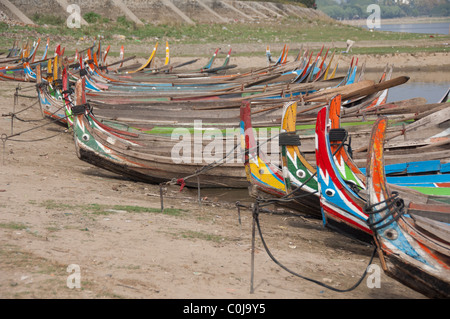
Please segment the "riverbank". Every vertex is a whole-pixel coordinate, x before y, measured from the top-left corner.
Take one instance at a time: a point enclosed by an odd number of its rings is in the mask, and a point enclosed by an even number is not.
[[[250,293],[251,273],[252,215],[250,210],[237,211],[235,201],[251,203],[246,190],[237,193],[226,189],[213,192],[202,190],[200,206],[196,190],[171,186],[164,190],[164,210],[161,214],[160,186],[135,182],[80,161],[75,152],[72,134],[66,128],[43,119],[35,99],[20,98],[15,110],[24,121],[14,121],[13,133],[24,132],[15,139],[2,140],[0,163],[0,298],[8,299],[221,299],[423,299],[423,296],[380,273],[380,288],[375,288],[365,279],[356,289],[343,293],[328,289],[286,272],[271,260],[264,249],[260,238],[256,238],[254,292]],[[293,271],[337,289],[346,289],[355,284],[368,265],[374,248],[322,227],[322,220],[303,215],[276,211],[260,216],[264,238],[275,257]],[[414,54],[356,55],[351,52],[340,56],[338,74],[345,72],[353,59],[357,58],[359,65],[366,63],[367,75],[378,79],[387,63],[394,64],[394,72],[415,71],[418,77],[436,79],[428,70],[442,70],[438,77],[445,77],[449,59],[447,52]],[[226,44],[180,43],[171,44],[171,62],[186,61],[200,56],[196,63],[188,67],[193,69],[206,64],[215,48],[222,47],[215,65],[221,65],[229,48]],[[266,66],[265,43],[229,43],[233,50],[230,63],[242,70]],[[11,118],[6,115],[13,111],[16,83],[2,82],[0,94],[0,133],[3,137],[11,134]],[[317,52],[323,45],[337,49],[345,46],[345,40],[330,41],[324,42],[289,41],[291,59],[302,45]],[[125,58],[139,52],[143,55],[136,60],[143,64],[146,53],[150,53],[156,41],[148,39],[144,42],[127,42]],[[92,44],[91,39],[84,41],[52,36],[52,43],[60,43],[69,48],[82,48]],[[35,84],[21,83],[22,95],[35,95]],[[274,56],[278,55],[285,43],[280,39],[269,44]],[[382,43],[365,40],[355,42],[355,48],[361,45],[376,47]],[[117,60],[118,40],[110,49],[117,53],[108,57],[108,61]],[[163,62],[163,54],[159,53],[155,62],[160,66]],[[411,41],[406,40],[398,45],[410,45]],[[380,262],[376,258],[372,264],[379,267]],[[429,39],[419,40],[423,46]],[[384,46],[395,45],[388,41]]]
[[[213,193],[201,190],[202,202],[199,206],[197,191],[171,186],[164,190],[164,213],[160,212],[160,188],[156,185],[135,182],[80,161],[75,152],[72,135],[61,126],[41,119],[41,112],[34,100],[19,98],[15,111],[23,110],[20,114],[21,121],[14,121],[14,133],[24,132],[13,140],[5,140],[1,151],[0,174],[0,298],[5,299],[228,299],[364,299],[423,299],[423,296],[381,273],[379,279],[380,287],[374,286],[372,279],[364,280],[357,288],[344,293],[335,291],[297,277],[285,271],[270,259],[257,235],[254,265],[254,291],[250,293],[251,271],[252,212],[243,208],[239,214],[234,204],[236,200],[251,203],[244,189],[240,196],[232,196],[226,189]],[[374,248],[322,227],[321,220],[302,215],[274,211],[274,214],[261,214],[260,221],[264,238],[272,254],[285,266],[301,275],[321,282],[335,289],[347,289],[356,283],[368,265]],[[16,83],[3,82],[0,91],[0,114],[7,114],[13,110]],[[10,117],[0,117],[0,134],[10,135],[11,126]],[[21,84],[22,94],[33,95],[34,84]],[[372,269],[379,269],[380,264],[377,258],[373,261]]]

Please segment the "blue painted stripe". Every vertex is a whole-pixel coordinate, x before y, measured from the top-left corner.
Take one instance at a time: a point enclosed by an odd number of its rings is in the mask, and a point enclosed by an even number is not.
[[[450,173],[450,163],[445,163],[447,164],[441,164],[441,173]]]
[[[404,163],[392,164],[385,166],[385,171],[386,175],[397,173],[396,174],[402,173],[409,174],[431,172],[436,172],[440,171],[442,173],[450,173],[450,163],[441,164],[439,160],[432,160],[428,161],[421,161]],[[366,168],[360,168],[362,173],[366,174]]]
[[[441,164],[439,160],[429,160],[431,161],[426,161],[412,162],[408,163],[407,168],[407,173],[411,174],[414,173],[431,172],[435,171],[439,171],[441,167]]]
[[[404,176],[395,176],[387,177],[387,179],[388,183],[397,184],[402,184],[410,183],[408,184],[433,183],[437,183],[450,182],[450,174],[434,174],[432,175],[426,175]]]
[[[395,184],[399,186],[412,187],[429,187],[433,188],[437,187],[433,184],[435,183],[397,183]]]
[[[405,163],[398,163],[400,164],[396,164],[388,165],[385,167],[385,170],[386,174],[398,173],[402,173],[407,171],[407,164]]]

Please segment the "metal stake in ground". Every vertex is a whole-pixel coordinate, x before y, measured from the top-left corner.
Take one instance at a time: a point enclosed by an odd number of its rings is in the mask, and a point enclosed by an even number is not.
[[[258,213],[259,208],[257,202],[253,205],[252,214],[253,219],[252,224],[252,234],[251,255],[251,268],[250,289],[250,293],[253,294],[254,292],[254,264],[255,246],[255,242],[256,222],[256,217]]]
[[[164,211],[163,195],[163,186],[164,185],[160,184],[160,199],[161,209],[161,213],[165,212]]]
[[[16,89],[14,96],[13,111],[11,117],[11,137],[14,133],[13,134],[14,119],[16,106],[18,103],[18,95],[19,85]]]
[[[202,205],[201,194],[200,182],[199,175],[197,175],[197,182],[198,198],[198,203],[200,207]]]
[[[6,145],[6,141],[8,137],[5,133],[3,133],[0,138],[0,141],[1,139],[3,145],[2,150],[2,162],[4,166],[5,164],[5,159]]]

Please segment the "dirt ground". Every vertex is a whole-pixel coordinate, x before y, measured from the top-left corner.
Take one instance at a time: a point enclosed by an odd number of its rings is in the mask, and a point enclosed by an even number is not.
[[[366,279],[354,290],[344,293],[336,292],[292,275],[281,268],[270,259],[257,234],[254,264],[254,292],[250,293],[251,267],[252,218],[250,210],[241,210],[240,219],[234,203],[238,200],[251,203],[246,191],[219,190],[215,191],[202,190],[203,203],[198,205],[196,190],[186,189],[180,192],[178,186],[170,186],[165,193],[164,207],[176,209],[174,214],[157,212],[160,207],[159,186],[134,182],[81,161],[77,158],[71,134],[63,127],[42,119],[38,104],[28,108],[37,100],[21,97],[15,111],[27,109],[17,115],[22,119],[39,121],[28,122],[14,121],[13,133],[24,132],[13,140],[8,139],[0,144],[0,298],[7,299],[35,298],[40,299],[108,299],[113,298],[136,299],[184,299],[188,298],[241,299],[423,299],[421,295],[381,273],[379,288],[372,288]],[[358,280],[368,265],[373,248],[322,227],[321,221],[304,216],[284,214],[261,214],[260,219],[264,238],[275,257],[285,266],[297,273],[339,289],[349,288]],[[13,110],[16,83],[2,82],[0,86],[1,102],[0,134],[11,135],[11,117],[5,116]],[[33,84],[22,84],[21,95],[35,95]],[[154,208],[154,212],[142,212],[143,207]],[[430,57],[430,64],[435,62],[443,57]],[[29,141],[56,135],[55,137],[34,142]],[[77,282],[80,287],[68,288]],[[374,264],[379,266],[379,260],[375,257]]]

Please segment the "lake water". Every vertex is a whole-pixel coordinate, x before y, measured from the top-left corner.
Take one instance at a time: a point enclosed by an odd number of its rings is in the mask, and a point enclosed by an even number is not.
[[[408,82],[400,86],[389,89],[388,97],[387,102],[391,102],[409,99],[418,97],[422,97],[427,99],[427,103],[437,103],[444,95],[450,87],[450,82],[435,83],[425,82],[414,82],[408,83]]]
[[[419,80],[411,81],[400,86],[389,89],[388,102],[392,102],[417,97],[422,97],[426,98],[428,103],[435,103],[441,99],[450,86],[450,82],[447,77],[439,82],[439,75],[431,82],[423,82]],[[384,31],[414,33],[437,34],[449,34],[450,22],[432,23],[418,23],[396,24],[383,24],[381,20],[381,28],[376,30]]]
[[[419,23],[397,24],[384,24],[381,19],[381,24],[379,29],[375,29],[375,31],[382,31],[401,32],[414,33],[437,34],[442,34],[449,35],[450,22],[434,23]]]

